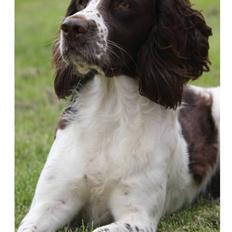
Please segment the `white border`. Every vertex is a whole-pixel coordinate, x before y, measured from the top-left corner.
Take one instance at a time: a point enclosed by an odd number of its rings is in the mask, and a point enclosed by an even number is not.
[[[4,1],[0,0],[0,20],[1,24],[0,35],[0,101],[0,169],[0,211],[1,231],[9,232],[14,231],[14,1],[10,0]]]
[[[232,223],[231,215],[232,209],[232,132],[232,70],[232,29],[232,2],[227,0],[221,0],[221,65],[221,178],[221,232],[230,232],[232,227],[231,225]]]
[[[14,231],[14,0],[0,0],[0,21],[1,23],[0,36],[0,104],[1,108],[0,113],[0,187],[0,209],[1,231],[8,232]],[[221,78],[222,92],[221,103],[222,107],[221,120],[221,172],[222,176],[221,207],[221,232],[231,232],[232,190],[232,132],[232,109],[232,51],[232,35],[231,30],[232,26],[232,1],[225,0],[221,0]]]

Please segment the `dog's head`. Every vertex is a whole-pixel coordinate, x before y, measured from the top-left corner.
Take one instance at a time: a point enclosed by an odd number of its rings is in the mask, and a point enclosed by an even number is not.
[[[72,90],[80,80],[91,76],[93,71],[103,73],[106,77],[111,77],[119,75],[126,75],[137,79],[139,84],[139,90],[142,95],[166,107],[174,108],[181,102],[183,86],[188,80],[193,80],[199,77],[203,71],[209,71],[208,48],[209,50],[208,38],[211,34],[211,29],[207,26],[203,17],[199,11],[192,9],[188,0],[76,0],[72,0],[68,9],[66,16],[61,25],[60,36],[54,50],[54,58],[56,66],[56,74],[55,87],[57,95],[62,98],[70,95]]]

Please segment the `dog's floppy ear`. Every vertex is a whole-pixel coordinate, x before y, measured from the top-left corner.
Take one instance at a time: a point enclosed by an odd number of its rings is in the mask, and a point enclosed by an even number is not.
[[[53,54],[53,60],[55,68],[55,78],[54,85],[55,91],[57,95],[59,98],[63,98],[67,97],[71,95],[73,90],[78,84],[80,81],[82,77],[78,74],[74,67],[70,64],[66,64],[63,59],[60,53],[59,45],[59,41],[54,45]]]
[[[141,95],[145,96],[157,103],[169,108],[174,108],[181,102],[182,96],[183,86],[187,81],[196,79],[201,75],[203,71],[209,71],[208,49],[209,49],[208,37],[212,34],[211,29],[207,25],[202,15],[199,11],[192,9],[188,0],[158,0],[155,7],[155,16],[154,25],[147,40],[141,49],[138,55],[138,72]]]

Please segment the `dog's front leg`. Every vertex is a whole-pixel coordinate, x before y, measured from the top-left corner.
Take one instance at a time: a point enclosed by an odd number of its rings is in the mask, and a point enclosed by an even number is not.
[[[110,202],[110,206],[115,222],[105,226],[97,228],[94,232],[155,232],[157,228],[158,223],[163,212],[164,205],[166,193],[166,188],[165,173],[162,178],[162,176],[147,175],[146,173],[127,179],[121,183],[119,185],[112,195]]]
[[[82,168],[82,161],[79,155],[78,147],[76,143],[76,138],[70,134],[73,131],[67,129],[57,132],[56,139],[49,154],[48,159],[39,179],[36,190],[30,210],[23,220],[17,232],[53,232],[68,223],[79,211],[85,202],[87,196],[85,179]]]

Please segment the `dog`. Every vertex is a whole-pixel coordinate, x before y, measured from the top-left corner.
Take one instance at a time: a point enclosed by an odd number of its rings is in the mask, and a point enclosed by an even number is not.
[[[84,219],[95,226],[94,232],[155,232],[161,217],[166,214],[174,212],[186,204],[190,204],[200,194],[209,190],[215,198],[219,196],[219,133],[220,129],[219,98],[219,88],[203,88],[187,85],[188,81],[198,79],[204,71],[209,71],[208,51],[209,47],[208,39],[212,34],[201,13],[193,8],[188,0],[72,0],[60,28],[59,38],[54,46],[54,62],[56,71],[55,84],[55,92],[59,98],[67,99],[68,105],[59,121],[55,140],[39,179],[30,209],[20,225],[18,232],[53,232],[69,223],[75,218]]]

